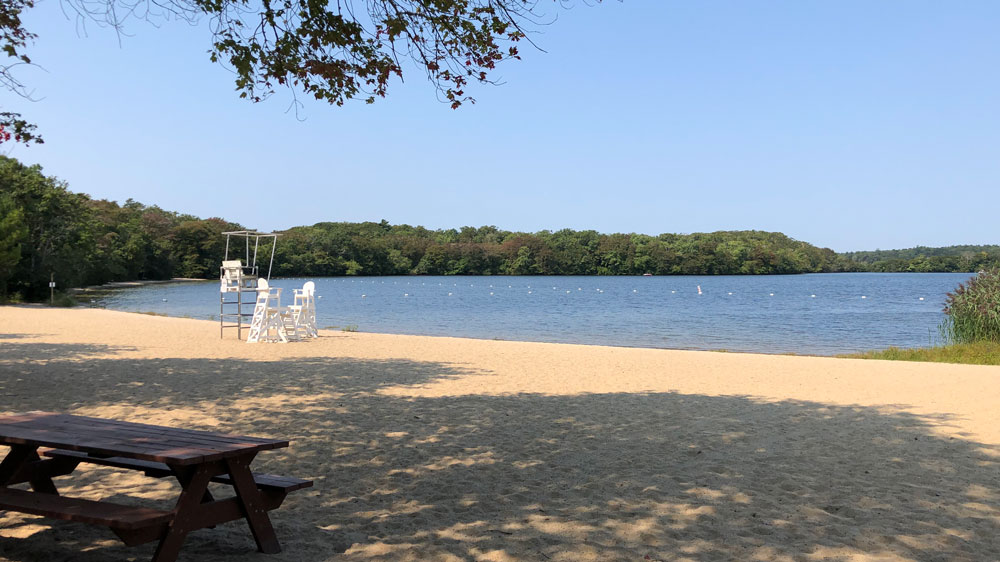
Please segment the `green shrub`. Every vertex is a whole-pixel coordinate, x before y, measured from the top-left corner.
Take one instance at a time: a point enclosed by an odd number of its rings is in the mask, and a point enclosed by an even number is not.
[[[947,340],[957,343],[968,343],[984,341],[993,342],[1000,342],[1000,270],[982,271],[964,284],[960,284],[955,291],[947,294],[944,311],[947,317],[942,327],[943,334]]]

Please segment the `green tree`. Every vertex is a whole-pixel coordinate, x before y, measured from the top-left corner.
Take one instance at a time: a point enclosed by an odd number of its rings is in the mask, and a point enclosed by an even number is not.
[[[4,300],[7,294],[7,282],[13,275],[15,269],[21,258],[21,244],[27,237],[27,227],[24,221],[24,215],[23,210],[15,206],[14,202],[9,196],[0,197],[0,301]]]
[[[0,156],[0,192],[12,200],[23,213],[23,221],[27,231],[27,237],[22,244],[20,260],[8,282],[8,291],[12,288],[30,299],[47,294],[50,275],[54,273],[60,286],[79,286],[88,282],[101,272],[103,264],[98,258],[95,241],[98,231],[86,195],[69,192],[66,184],[54,178],[43,176],[41,166],[26,166],[11,158]]]

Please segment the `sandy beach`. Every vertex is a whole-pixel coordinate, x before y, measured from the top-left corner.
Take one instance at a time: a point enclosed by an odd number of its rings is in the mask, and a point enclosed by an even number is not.
[[[280,555],[258,555],[243,523],[233,523],[189,535],[180,560],[219,561],[595,561],[616,560],[933,561],[1000,560],[1000,367],[990,367],[472,340],[325,331],[318,340],[300,343],[246,345],[231,335],[220,341],[218,323],[98,310],[0,306],[0,413],[43,410],[289,439],[292,447],[259,455],[255,469],[315,480],[315,487],[292,494],[272,518],[284,549]],[[0,561],[116,561],[149,559],[154,546],[125,547],[103,528],[0,512]],[[176,484],[106,468],[85,467],[56,481],[64,495],[155,505],[176,495]]]

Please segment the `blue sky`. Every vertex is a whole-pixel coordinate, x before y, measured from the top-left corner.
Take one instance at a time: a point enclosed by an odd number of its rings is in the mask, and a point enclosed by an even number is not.
[[[121,201],[129,198],[204,217],[220,216],[263,230],[327,221],[386,220],[438,228],[491,224],[509,230],[595,229],[604,232],[697,232],[737,229],[773,230],[838,251],[968,243],[999,243],[1000,175],[1000,3],[906,1],[612,1],[591,7],[577,0],[571,10],[543,0],[543,10],[557,20],[532,37],[546,52],[523,47],[524,60],[501,66],[504,85],[472,88],[479,103],[452,111],[415,70],[377,104],[351,103],[341,109],[307,101],[298,118],[286,111],[292,96],[283,91],[261,104],[238,100],[231,72],[208,61],[208,28],[167,21],[158,28],[132,21],[120,47],[114,32],[89,25],[84,36],[55,0],[40,0],[24,20],[40,37],[28,52],[43,69],[27,68],[20,73],[41,100],[31,104],[4,92],[3,105],[37,122],[47,144],[9,149],[11,155],[68,181],[72,190]]]

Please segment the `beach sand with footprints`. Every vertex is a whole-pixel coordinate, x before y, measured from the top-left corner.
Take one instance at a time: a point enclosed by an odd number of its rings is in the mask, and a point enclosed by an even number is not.
[[[46,410],[176,426],[292,439],[292,447],[260,454],[255,469],[315,480],[315,487],[294,493],[272,516],[284,550],[279,555],[257,555],[245,525],[233,523],[191,534],[184,545],[181,561],[400,561],[817,560],[860,561],[996,560],[1000,548],[1000,367],[972,366],[566,345],[322,331],[319,340],[299,343],[247,345],[229,335],[220,341],[218,323],[98,310],[3,306],[0,310],[0,413]],[[153,546],[126,548],[104,529],[0,511],[0,561],[120,561],[149,559]],[[100,467],[84,467],[57,482],[64,495],[154,504],[177,494],[173,483]]]

